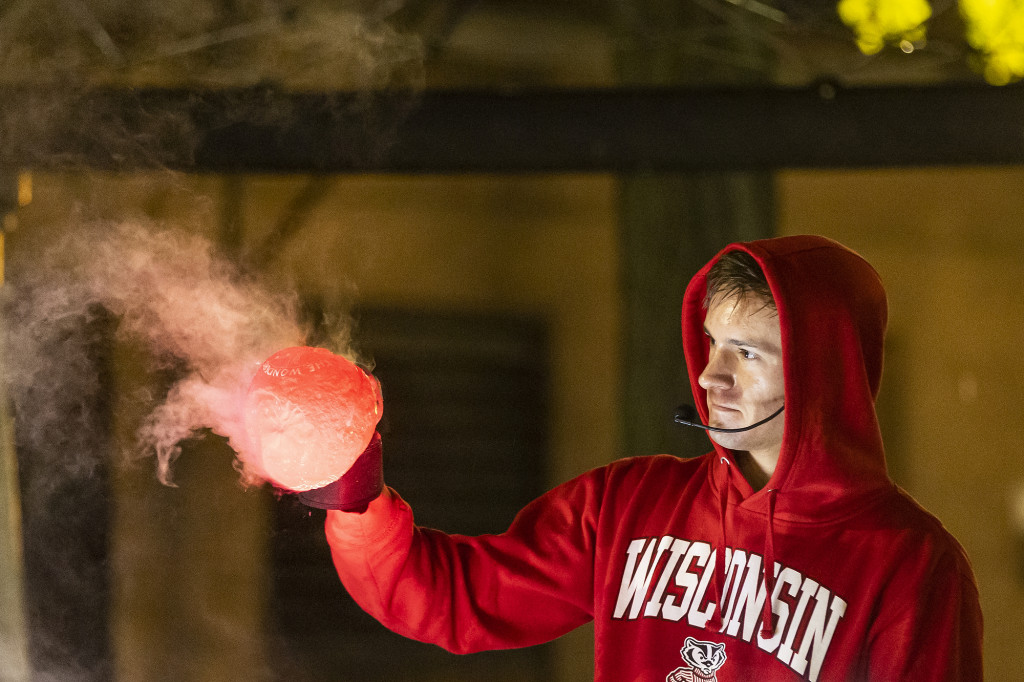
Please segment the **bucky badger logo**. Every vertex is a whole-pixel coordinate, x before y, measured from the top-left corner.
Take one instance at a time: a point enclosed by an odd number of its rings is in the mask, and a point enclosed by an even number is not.
[[[683,661],[691,667],[680,667],[667,675],[666,682],[718,682],[716,673],[726,661],[725,644],[695,640],[691,637],[687,637],[680,652]]]

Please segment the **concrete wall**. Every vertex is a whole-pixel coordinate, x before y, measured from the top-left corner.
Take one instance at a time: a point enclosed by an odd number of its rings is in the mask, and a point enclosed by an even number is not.
[[[1024,426],[1018,402],[1024,386],[1024,300],[1020,295],[1024,169],[964,169],[783,172],[777,177],[779,234],[814,232],[833,237],[858,250],[876,266],[887,286],[891,308],[887,368],[879,406],[894,476],[960,539],[975,565],[986,619],[986,667],[990,679],[1013,679],[1020,667],[1019,611],[1024,605],[1024,530],[1014,522],[1024,480],[1024,464],[1017,453]],[[266,269],[280,286],[323,296],[327,302],[422,306],[430,308],[518,312],[543,317],[551,324],[553,390],[551,484],[625,454],[618,451],[619,340],[620,304],[614,179],[597,176],[362,177],[336,177],[294,238],[280,243]],[[169,648],[175,609],[184,598],[207,604],[204,632],[211,638],[194,653],[189,680],[223,679],[224,665],[257,673],[262,663],[256,652],[266,576],[261,569],[268,499],[240,490],[226,451],[187,454],[196,470],[183,470],[182,488],[159,491],[163,506],[148,507],[136,497],[141,486],[155,485],[146,460],[127,468],[117,483],[115,648],[121,679],[142,679]],[[123,178],[102,175],[37,177],[35,201],[22,211],[21,228],[10,238],[12,250],[27,249],[49,231],[74,229],[74,215],[114,217],[147,214],[215,238],[221,229],[227,183],[221,178],[160,175]],[[305,178],[249,177],[241,181],[242,249],[262,244]],[[585,629],[562,642],[559,680],[585,680],[590,674],[589,632]],[[126,351],[121,382],[130,393],[139,360]],[[253,633],[216,629],[217,617],[234,619]],[[124,410],[122,429],[130,427],[131,415]],[[180,580],[186,574],[197,578],[191,587]]]

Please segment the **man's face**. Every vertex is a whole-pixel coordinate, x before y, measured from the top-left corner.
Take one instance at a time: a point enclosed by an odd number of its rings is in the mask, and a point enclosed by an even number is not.
[[[755,296],[713,301],[706,316],[704,329],[710,344],[708,363],[698,382],[706,391],[710,425],[723,428],[745,427],[769,416],[784,404],[784,383],[780,327],[776,310]],[[781,447],[785,417],[785,412],[760,427],[741,433],[708,433],[711,438],[724,447],[777,458]]]

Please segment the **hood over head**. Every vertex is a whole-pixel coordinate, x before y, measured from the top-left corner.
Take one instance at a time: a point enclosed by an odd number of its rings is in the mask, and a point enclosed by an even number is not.
[[[708,421],[706,392],[697,382],[708,361],[709,345],[704,333],[706,280],[710,267],[727,251],[740,250],[749,253],[762,267],[775,301],[781,330],[785,399],[785,426],[778,466],[764,490],[755,492],[741,476],[729,474],[728,468],[735,465],[730,451],[714,443],[718,456],[710,472],[714,489],[748,510],[772,513],[776,519],[799,522],[828,522],[856,513],[868,499],[893,488],[886,471],[883,446],[874,408],[881,379],[887,306],[885,294],[878,274],[861,256],[836,242],[819,236],[793,236],[728,245],[695,275],[686,290],[682,316],[683,345],[692,389],[701,420]]]

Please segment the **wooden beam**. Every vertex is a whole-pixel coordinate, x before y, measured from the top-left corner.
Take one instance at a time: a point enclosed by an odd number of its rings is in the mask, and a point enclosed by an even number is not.
[[[7,168],[78,168],[124,170],[164,167],[191,172],[325,173],[604,172],[620,173],[752,170],[803,167],[874,167],[1024,163],[1024,87],[954,86],[846,89],[827,84],[810,88],[663,89],[484,92],[426,92],[415,94],[289,93],[265,89],[200,92],[177,90],[97,90],[73,95],[24,90],[0,90],[0,159]]]

